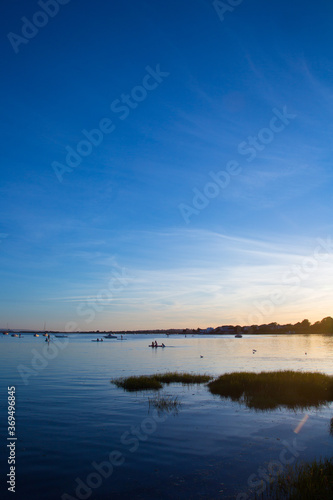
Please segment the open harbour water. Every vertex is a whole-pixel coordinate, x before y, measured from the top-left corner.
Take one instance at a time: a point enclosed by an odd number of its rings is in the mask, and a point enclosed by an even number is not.
[[[1,335],[0,400],[0,459],[1,469],[0,498],[15,498],[19,500],[42,500],[181,499],[229,499],[246,500],[266,488],[269,472],[273,478],[286,463],[332,456],[333,440],[329,432],[333,406],[301,412],[280,409],[267,412],[254,411],[234,402],[211,395],[205,386],[168,385],[163,388],[162,394],[177,396],[181,404],[177,412],[159,413],[148,405],[153,392],[127,393],[110,383],[111,378],[177,370],[215,375],[236,371],[253,371],[289,369],[333,374],[333,337],[321,335],[280,335],[244,336],[241,340],[230,336],[175,336],[127,335],[124,341],[113,339],[99,343],[90,341],[97,335],[70,334],[68,338],[54,339],[47,345],[44,337],[35,338],[29,333],[22,338],[14,338]],[[8,456],[7,390],[15,385],[16,409],[16,496],[7,491]],[[147,348],[153,338],[165,343],[166,349]]]

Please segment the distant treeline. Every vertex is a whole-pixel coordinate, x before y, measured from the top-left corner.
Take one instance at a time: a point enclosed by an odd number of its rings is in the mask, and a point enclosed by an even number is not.
[[[321,334],[333,334],[333,318],[329,316],[324,318],[320,321],[318,321],[313,324],[312,325],[308,319],[304,319],[303,321],[292,324],[291,323],[282,325],[275,322],[267,324],[242,326],[238,325],[226,325],[213,328],[207,328],[206,330],[198,328],[196,329],[185,329],[181,332],[184,334],[241,334],[265,334],[269,333],[282,334],[295,334],[299,333],[314,334],[316,333]]]
[[[304,319],[303,321],[293,324],[279,325],[276,323],[272,323],[268,325],[261,325],[256,328],[259,334],[261,329],[267,329],[267,327],[275,331],[282,333],[292,332],[295,333],[322,333],[333,334],[333,318],[329,316],[324,318],[320,321],[316,322],[312,325],[308,319]]]
[[[312,324],[308,319],[304,319],[303,321],[292,324],[292,323],[281,325],[275,322],[268,324],[245,326],[240,326],[218,327],[211,333],[225,333],[227,327],[229,331],[233,329],[237,333],[250,333],[254,334],[273,333],[289,334],[293,333],[324,334],[333,334],[333,318],[329,316]]]

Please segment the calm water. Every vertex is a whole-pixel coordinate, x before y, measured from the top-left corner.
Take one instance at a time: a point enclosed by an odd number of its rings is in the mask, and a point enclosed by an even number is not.
[[[185,387],[172,385],[162,390],[165,394],[178,395],[182,404],[177,414],[159,415],[149,405],[150,393],[128,394],[111,384],[110,379],[114,377],[174,370],[192,371],[216,375],[235,370],[255,371],[285,369],[320,371],[333,375],[333,339],[325,336],[251,336],[238,339],[231,337],[162,337],[167,349],[148,349],[152,337],[143,335],[127,336],[127,341],[106,340],[102,343],[91,342],[93,335],[72,335],[48,346],[42,337],[37,338],[27,334],[21,339],[1,336],[0,400],[1,470],[0,498],[6,498],[7,450],[6,398],[7,386],[16,386],[16,458],[17,490],[15,498],[20,500],[119,499],[186,499],[251,498],[260,485],[258,473],[276,466],[283,450],[293,461],[333,455],[333,438],[328,434],[332,407],[307,412],[309,417],[298,434],[293,431],[306,414],[283,410],[261,413],[211,395],[205,387]],[[114,461],[113,471],[109,459]]]

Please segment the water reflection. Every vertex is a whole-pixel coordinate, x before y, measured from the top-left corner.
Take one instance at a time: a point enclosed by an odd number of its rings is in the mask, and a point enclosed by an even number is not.
[[[91,342],[93,335],[68,335],[68,339],[59,339],[56,355],[43,339],[25,334],[21,339],[1,336],[0,393],[0,410],[3,416],[7,413],[5,388],[15,385],[17,390],[18,431],[19,435],[17,450],[20,462],[18,486],[25,500],[59,500],[65,491],[75,498],[75,477],[86,478],[92,471],[92,464],[107,460],[112,450],[119,450],[127,460],[93,493],[96,499],[178,499],[220,498],[219,490],[223,489],[223,498],[235,498],[239,491],[248,491],[247,478],[266,462],[279,456],[283,441],[293,442],[295,430],[304,417],[304,412],[278,408],[269,412],[258,413],[229,399],[223,400],[211,394],[205,386],[165,386],[161,393],[181,403],[180,411],[160,414],[152,405],[148,417],[150,393],[126,393],[109,382],[113,378],[178,371],[210,374],[215,378],[222,374],[237,371],[259,372],[280,370],[315,371],[333,374],[333,340],[329,337],[318,335],[270,336],[214,337],[154,336],[164,342],[167,348],[153,350],[148,347],[153,337],[143,335],[129,336],[125,343],[107,339],[103,342]],[[332,432],[333,424],[329,424],[332,415],[331,407],[308,410],[309,418],[300,432],[305,448],[297,458],[304,460],[333,454],[333,442],[327,428]],[[33,370],[25,385],[18,369],[19,364]],[[6,418],[0,420],[0,435],[7,435]],[[5,447],[0,449],[0,461],[6,464]],[[134,438],[139,440],[140,447],[132,453]],[[126,432],[130,445],[121,441]],[[134,435],[138,431],[144,440]]]

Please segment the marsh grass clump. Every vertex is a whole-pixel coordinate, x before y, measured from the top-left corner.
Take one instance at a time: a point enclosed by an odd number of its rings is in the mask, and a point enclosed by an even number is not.
[[[208,386],[211,393],[243,403],[250,408],[262,410],[274,409],[278,407],[284,407],[295,410],[306,409],[313,407],[318,407],[333,401],[333,377],[321,373],[301,372],[289,371],[281,371],[256,373],[246,372],[236,372],[223,375],[209,383]]]
[[[178,412],[180,408],[181,404],[178,399],[178,397],[166,396],[157,395],[157,396],[152,398],[148,398],[149,404],[149,408],[153,407],[162,413],[163,412],[170,413],[170,412],[174,413],[178,413]]]
[[[315,460],[310,463],[302,463],[290,468],[284,473],[278,477],[277,481],[269,487],[269,490],[260,498],[275,500],[285,499],[292,500],[311,500],[315,499],[326,500],[331,500],[333,497],[333,458],[317,461]]]
[[[129,392],[148,390],[158,390],[162,388],[163,384],[178,383],[186,385],[206,383],[213,378],[207,374],[201,375],[197,374],[174,372],[168,372],[164,374],[160,374],[136,376],[127,377],[127,378],[112,379],[111,382]]]
[[[164,374],[157,374],[153,376],[159,381],[166,384],[175,383],[180,383],[184,385],[200,384],[209,382],[213,378],[206,374],[202,375],[198,374],[187,373],[173,372],[168,372]]]
[[[118,387],[120,387],[129,392],[133,392],[145,390],[158,390],[163,387],[161,382],[156,379],[154,375],[148,376],[145,375],[141,376],[133,376],[125,378],[121,378],[110,380]]]

